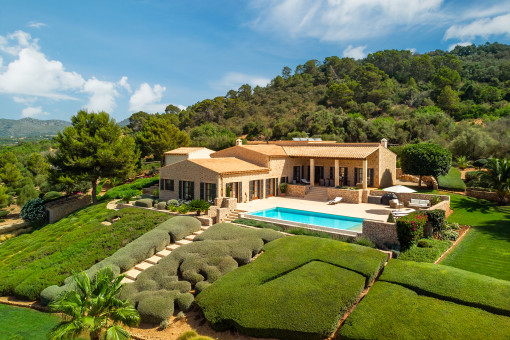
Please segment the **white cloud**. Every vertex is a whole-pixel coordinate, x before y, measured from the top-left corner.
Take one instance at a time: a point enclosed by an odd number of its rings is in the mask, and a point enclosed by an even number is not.
[[[28,107],[22,110],[22,117],[25,118],[36,118],[42,115],[49,115],[49,113],[45,112],[42,111],[42,107],[40,106],[36,107]]]
[[[252,75],[245,74],[237,72],[228,72],[218,81],[211,84],[212,88],[221,91],[227,91],[232,89],[236,90],[237,89],[244,84],[248,84],[253,87],[258,86],[262,87],[267,85],[271,80],[268,78]]]
[[[129,101],[130,106],[129,107],[130,111],[136,112],[137,111],[145,111],[151,113],[160,112],[164,112],[167,105],[160,103],[164,92],[166,91],[166,88],[156,83],[153,88],[147,83],[142,83],[138,89],[134,93],[131,97]]]
[[[343,52],[343,56],[346,57],[357,59],[362,59],[366,57],[367,53],[367,52],[363,51],[368,47],[366,45],[362,46],[354,47],[350,44]]]
[[[19,30],[4,36],[0,36],[0,51],[7,53],[14,56],[18,54],[22,49],[29,48],[35,50],[39,50],[38,39],[32,39],[30,34]]]
[[[28,24],[28,27],[35,28],[40,28],[46,26],[48,26],[44,23],[40,22],[33,22],[33,21]]]
[[[416,48],[407,48],[406,50],[410,51],[412,54],[415,54],[417,50]]]
[[[472,45],[472,42],[461,42],[452,44],[448,47],[448,51],[452,51],[456,46],[468,46]]]
[[[127,76],[123,76],[117,84],[125,89],[126,89],[127,92],[131,93],[132,91],[130,84],[128,82],[128,78]]]
[[[260,11],[260,15],[252,24],[255,28],[264,29],[280,32],[296,37],[312,37],[327,41],[353,41],[383,35],[399,27],[409,27],[422,24],[430,24],[432,15],[436,15],[444,0],[282,0],[256,0],[252,0],[252,6]]]
[[[116,88],[116,84],[112,82],[104,81],[99,80],[94,77],[90,78],[92,79],[87,80],[83,87],[83,91],[91,94],[89,101],[85,106],[86,109],[96,112],[103,111],[110,113],[116,108],[116,104],[115,99],[118,95],[118,93],[115,88]]]
[[[75,99],[64,91],[80,89],[84,83],[84,79],[78,73],[65,71],[63,64],[61,62],[47,59],[44,54],[32,48],[24,48],[19,53],[18,59],[8,64],[6,71],[0,75],[0,93],[5,93],[21,95],[27,95],[57,99]]]
[[[510,13],[509,13],[491,18],[485,18],[474,21],[466,25],[453,25],[447,30],[444,36],[445,40],[457,38],[463,40],[468,39],[472,39],[478,36],[486,38],[491,35],[504,34],[510,36]]]

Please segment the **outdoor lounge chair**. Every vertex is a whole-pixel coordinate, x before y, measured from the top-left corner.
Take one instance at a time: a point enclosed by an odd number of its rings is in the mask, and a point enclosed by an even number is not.
[[[421,209],[422,208],[428,208],[430,205],[430,201],[428,200],[415,199],[411,199],[408,205],[409,207]]]
[[[405,216],[416,210],[414,209],[408,209],[403,211],[397,210],[392,210],[391,213],[394,217],[395,218],[397,218]]]
[[[328,202],[329,205],[333,205],[341,202],[344,199],[341,197],[335,197],[334,199]]]
[[[307,184],[307,185],[311,183],[306,179],[302,178],[301,181],[301,183],[306,184]]]

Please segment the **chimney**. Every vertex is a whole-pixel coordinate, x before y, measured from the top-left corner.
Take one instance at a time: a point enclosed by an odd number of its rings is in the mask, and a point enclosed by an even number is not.
[[[242,140],[241,139],[237,139],[236,142],[236,146],[242,146]]]
[[[386,147],[387,149],[388,145],[387,139],[383,138],[380,143],[385,149]]]

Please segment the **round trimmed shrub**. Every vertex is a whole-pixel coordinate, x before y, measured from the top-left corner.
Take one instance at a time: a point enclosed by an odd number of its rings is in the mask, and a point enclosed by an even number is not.
[[[22,208],[20,214],[21,218],[26,222],[33,222],[40,221],[44,219],[46,215],[46,211],[44,207],[44,202],[41,198],[36,198],[28,201]]]
[[[1,219],[8,215],[9,213],[9,211],[4,210],[0,210],[0,219]]]
[[[167,205],[169,206],[172,205],[177,207],[178,205],[179,207],[179,201],[175,199],[171,199],[167,201]]]
[[[418,241],[417,246],[421,248],[431,248],[432,246],[432,245],[429,241],[425,239],[422,239]]]
[[[46,202],[54,200],[58,198],[62,197],[62,195],[60,192],[54,191],[50,191],[43,195],[43,201]]]
[[[190,309],[192,304],[194,301],[194,296],[190,293],[186,293],[179,295],[176,300],[178,306],[180,310],[185,312],[189,310]]]
[[[423,236],[423,231],[424,227],[427,222],[427,216],[425,212],[417,211],[404,216],[399,218],[396,223],[397,234],[402,250],[409,249],[413,245],[417,243]]]
[[[152,199],[144,198],[145,199],[140,199],[134,202],[134,205],[137,206],[141,207],[152,208],[153,206],[153,201]]]
[[[167,205],[167,203],[165,202],[160,202],[156,204],[156,208],[159,210],[165,210]]]

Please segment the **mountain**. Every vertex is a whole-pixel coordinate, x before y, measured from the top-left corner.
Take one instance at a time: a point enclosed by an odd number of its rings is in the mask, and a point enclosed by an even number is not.
[[[12,137],[16,138],[25,137],[39,137],[52,136],[57,134],[57,132],[71,125],[71,123],[63,120],[41,120],[30,118],[25,118],[18,120],[4,119],[0,118],[0,137]]]

